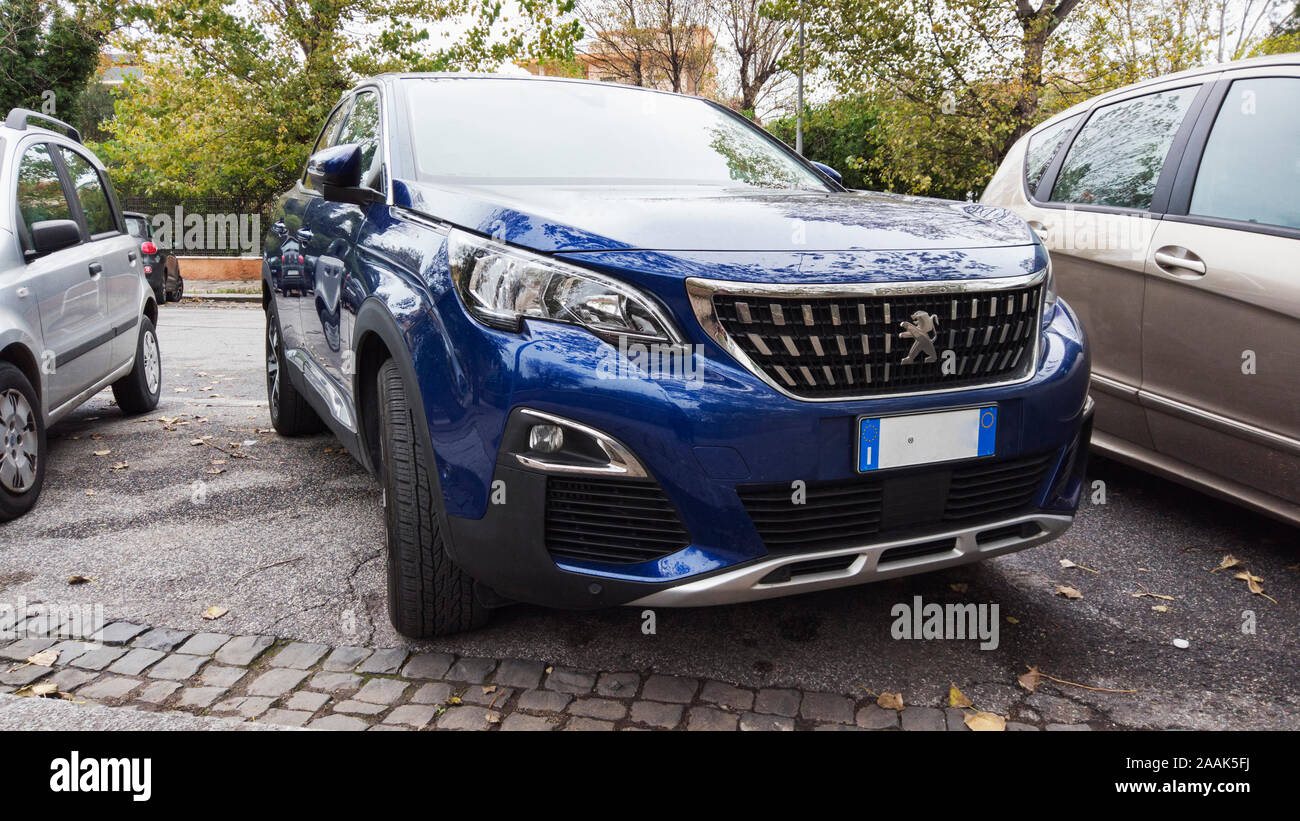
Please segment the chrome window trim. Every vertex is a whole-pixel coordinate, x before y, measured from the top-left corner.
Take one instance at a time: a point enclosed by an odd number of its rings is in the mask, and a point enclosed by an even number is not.
[[[830,397],[808,397],[793,393],[768,376],[732,339],[718,321],[712,300],[715,295],[764,297],[769,298],[839,298],[984,293],[1046,284],[1049,268],[1045,267],[1030,274],[1008,277],[934,282],[826,283],[759,283],[690,277],[686,281],[686,289],[693,313],[708,336],[761,381],[784,396],[801,402],[826,403],[944,394],[1009,386],[1028,382],[1037,374],[1042,343],[1042,326],[1046,288],[1041,291],[1036,315],[1039,329],[1035,336],[1030,369],[1024,376],[1009,380],[946,388]]]

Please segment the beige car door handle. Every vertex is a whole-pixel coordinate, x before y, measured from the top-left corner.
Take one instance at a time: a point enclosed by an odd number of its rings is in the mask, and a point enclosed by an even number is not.
[[[1189,273],[1198,276],[1206,275],[1207,269],[1205,263],[1198,257],[1187,249],[1177,246],[1166,246],[1154,252],[1154,262],[1162,269],[1176,276],[1184,276]]]

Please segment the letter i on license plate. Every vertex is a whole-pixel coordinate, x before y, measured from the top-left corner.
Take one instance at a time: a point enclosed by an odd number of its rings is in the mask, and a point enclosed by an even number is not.
[[[995,454],[998,411],[997,405],[986,407],[882,417],[859,417],[858,422],[858,471],[862,472],[986,456]]]

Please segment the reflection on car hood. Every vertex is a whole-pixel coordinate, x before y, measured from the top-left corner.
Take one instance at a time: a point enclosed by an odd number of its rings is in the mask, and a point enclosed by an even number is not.
[[[967,249],[1033,244],[1033,237],[1023,220],[1003,209],[984,205],[870,192],[757,191],[698,186],[523,185],[457,186],[397,181],[394,203],[425,215],[545,253],[626,250],[698,251],[869,251]]]

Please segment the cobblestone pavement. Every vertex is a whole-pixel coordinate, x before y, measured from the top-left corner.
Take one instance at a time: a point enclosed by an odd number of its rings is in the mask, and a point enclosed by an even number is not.
[[[154,712],[171,711],[322,730],[457,730],[506,731],[676,729],[714,731],[755,730],[968,730],[963,719],[973,711],[931,706],[907,706],[901,711],[881,708],[870,695],[736,687],[726,682],[632,671],[596,672],[515,659],[500,660],[395,649],[340,647],[260,636],[196,633],[115,621],[87,641],[52,638],[24,638],[0,644],[0,695],[66,698],[71,702]],[[1013,695],[995,708],[1010,714],[1006,730],[1091,730],[1081,719],[1089,710],[1045,689]]]

